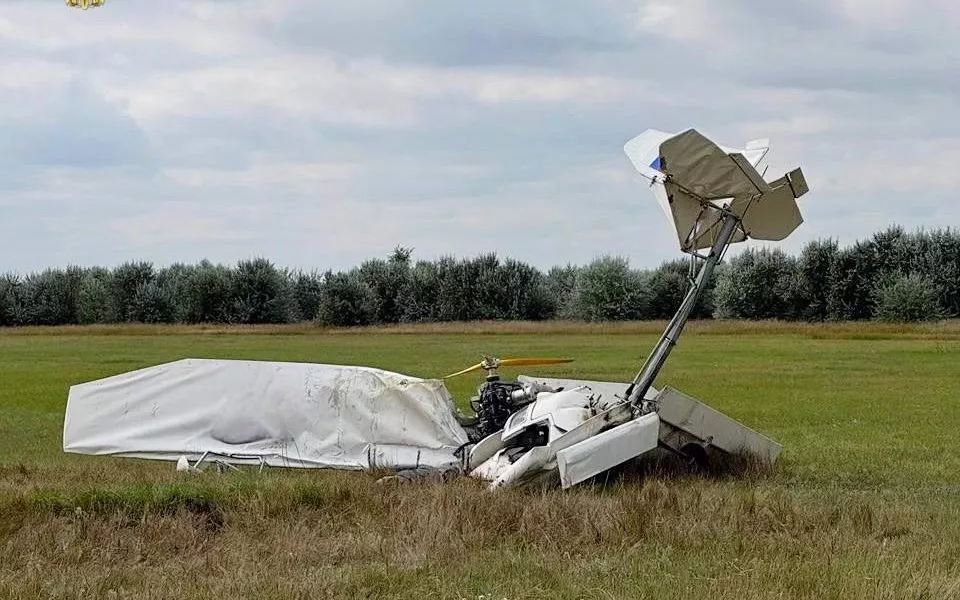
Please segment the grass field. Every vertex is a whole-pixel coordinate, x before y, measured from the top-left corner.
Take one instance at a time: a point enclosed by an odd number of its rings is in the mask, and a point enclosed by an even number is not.
[[[307,326],[247,328],[123,327],[0,330],[0,597],[133,598],[195,597],[306,598],[694,598],[960,598],[960,461],[956,448],[960,418],[960,324],[920,326],[692,323],[658,379],[706,402],[781,442],[786,447],[774,474],[734,478],[711,478],[653,472],[603,487],[569,490],[512,490],[491,495],[473,480],[394,487],[375,484],[376,474],[271,471],[265,474],[179,476],[171,463],[71,456],[61,453],[62,417],[68,385],[184,357],[220,357],[371,365],[424,377],[440,376],[476,362],[481,354],[570,356],[577,362],[526,372],[603,380],[630,380],[654,342],[663,324],[474,324],[326,331]],[[450,382],[451,392],[463,402],[479,381],[468,376]]]

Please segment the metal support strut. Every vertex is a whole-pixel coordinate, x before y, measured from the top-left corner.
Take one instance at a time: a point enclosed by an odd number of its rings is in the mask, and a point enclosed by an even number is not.
[[[711,249],[679,308],[633,382],[627,391],[628,401],[634,408],[641,407],[647,392],[652,385],[673,347],[676,343],[693,309],[706,287],[717,263],[729,244],[740,218],[730,212],[726,212],[720,224],[720,231]]]

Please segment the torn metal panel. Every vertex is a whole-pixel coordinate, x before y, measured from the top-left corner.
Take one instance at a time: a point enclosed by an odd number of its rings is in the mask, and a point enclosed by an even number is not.
[[[670,387],[666,387],[656,397],[657,410],[663,425],[661,429],[661,439],[669,442],[671,447],[679,443],[673,439],[680,439],[672,429],[675,428],[728,453],[748,452],[772,463],[776,461],[782,449],[780,444],[740,423],[707,405]]]
[[[775,462],[783,448],[780,444],[731,418],[719,411],[670,387],[666,387],[660,391],[650,388],[645,397],[655,408],[661,422],[659,438],[661,444],[678,451],[688,443],[707,444],[728,453],[747,451],[763,459]],[[629,384],[623,383],[521,376],[517,379],[522,382],[539,382],[549,386],[570,388],[584,386],[597,395],[599,404],[623,401]]]
[[[567,488],[582,482],[649,451],[657,447],[660,428],[660,419],[656,413],[651,413],[605,431],[557,452],[557,463],[562,487]]]

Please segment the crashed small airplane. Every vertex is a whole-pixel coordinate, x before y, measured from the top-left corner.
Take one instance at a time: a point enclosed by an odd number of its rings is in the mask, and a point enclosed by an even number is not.
[[[483,370],[488,374],[470,403],[473,415],[460,414],[442,380],[419,378],[368,367],[261,361],[184,359],[70,387],[65,417],[63,442],[64,452],[177,461],[179,470],[197,471],[206,462],[233,469],[239,466],[358,469],[384,468],[400,472],[464,473],[489,482],[491,489],[547,480],[572,487],[661,446],[700,463],[716,453],[749,453],[775,463],[781,445],[673,388],[654,389],[654,382],[723,253],[733,243],[748,239],[783,240],[803,222],[796,201],[809,190],[800,168],[768,183],[758,170],[770,147],[765,139],[749,142],[744,149],[720,147],[692,128],[677,135],[651,129],[628,141],[623,150],[651,188],[677,233],[680,249],[691,256],[691,285],[678,310],[634,380],[627,383],[521,377],[505,382],[496,373],[497,368],[569,362],[565,359],[489,359],[448,377]]]

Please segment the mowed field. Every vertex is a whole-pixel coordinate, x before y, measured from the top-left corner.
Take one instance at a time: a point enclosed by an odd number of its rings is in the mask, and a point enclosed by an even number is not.
[[[525,373],[617,381],[632,379],[664,324],[461,324],[330,331],[307,326],[245,328],[115,327],[0,330],[0,597],[131,598],[578,598],[960,598],[960,323],[924,326],[691,323],[658,380],[708,403],[785,445],[775,472],[727,477],[686,475],[651,466],[604,485],[567,490],[509,490],[492,494],[471,479],[397,486],[375,484],[378,474],[273,470],[263,473],[180,475],[171,463],[65,455],[60,448],[64,409],[69,385],[185,357],[234,358],[369,365],[423,377],[438,377],[478,361],[480,355],[572,357],[574,364],[524,369]],[[449,383],[462,406],[481,378],[467,375]]]

